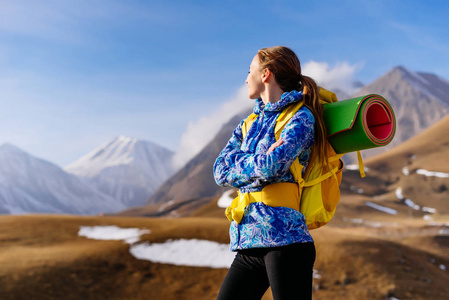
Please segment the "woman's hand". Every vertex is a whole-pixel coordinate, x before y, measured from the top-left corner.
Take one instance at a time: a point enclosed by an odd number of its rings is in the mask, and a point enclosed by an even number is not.
[[[281,145],[282,145],[283,141],[284,140],[280,139],[279,140],[272,144],[269,149],[268,149],[266,154],[268,155],[270,153],[277,147]]]

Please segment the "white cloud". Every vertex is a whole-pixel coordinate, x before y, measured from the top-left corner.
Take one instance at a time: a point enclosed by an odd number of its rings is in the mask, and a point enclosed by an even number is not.
[[[253,106],[254,106],[254,101],[249,99],[247,95],[247,86],[243,86],[237,91],[236,95],[222,105],[210,115],[202,117],[196,121],[189,123],[186,130],[181,138],[178,150],[173,159],[173,163],[176,168],[180,168],[203,149],[214,137],[220,129],[227,121],[238,113]]]
[[[327,63],[323,62],[310,61],[305,64],[302,68],[302,73],[314,79],[320,85],[328,89],[332,90],[339,89],[350,95],[354,93],[358,89],[353,86],[355,80],[354,74],[363,67],[361,64],[356,64],[352,65],[347,62],[340,62],[335,64],[332,68]]]

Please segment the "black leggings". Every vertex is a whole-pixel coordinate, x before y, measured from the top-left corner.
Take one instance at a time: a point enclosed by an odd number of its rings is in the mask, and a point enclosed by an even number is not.
[[[236,300],[240,299],[251,300],[260,300],[270,285],[274,300],[308,299],[312,299],[312,289],[313,267],[316,255],[314,243],[299,243],[286,246],[270,248],[261,248],[242,250],[238,252],[225,278],[220,290],[217,300]]]

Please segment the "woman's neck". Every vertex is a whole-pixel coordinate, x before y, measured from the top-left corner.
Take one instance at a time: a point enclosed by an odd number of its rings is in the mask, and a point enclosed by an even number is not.
[[[281,98],[281,97],[284,92],[278,85],[268,85],[270,86],[266,86],[265,90],[261,93],[261,98],[264,104],[266,104],[269,102],[274,103],[278,102]]]

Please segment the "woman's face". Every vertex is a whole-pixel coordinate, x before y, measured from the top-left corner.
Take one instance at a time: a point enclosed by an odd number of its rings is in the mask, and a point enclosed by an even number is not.
[[[253,59],[249,68],[250,70],[247,77],[246,82],[248,86],[248,95],[250,99],[257,99],[261,97],[260,95],[261,93],[264,89],[264,85],[262,80],[263,74],[262,70],[260,68],[259,59],[257,54]]]

